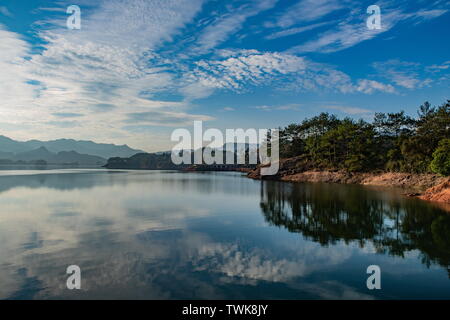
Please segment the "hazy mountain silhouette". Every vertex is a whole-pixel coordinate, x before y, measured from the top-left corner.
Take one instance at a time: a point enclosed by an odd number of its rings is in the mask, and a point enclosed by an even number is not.
[[[197,149],[197,151],[214,156],[219,155],[218,153],[222,153],[222,163],[210,165],[204,162],[200,164],[195,164],[195,150],[190,149],[180,150],[178,152],[180,156],[183,155],[188,159],[190,159],[189,163],[184,163],[177,165],[172,162],[172,152],[144,153],[136,154],[131,157],[115,157],[109,158],[105,167],[111,169],[136,169],[159,170],[173,170],[186,169],[202,171],[217,169],[218,170],[234,169],[246,166],[243,164],[238,164],[238,153],[230,152],[225,149],[211,148],[206,147],[201,149]],[[251,150],[247,145],[247,153],[242,153],[245,157],[245,163],[249,165],[249,159],[250,155],[254,155],[254,157],[257,161],[257,149]],[[232,163],[225,164],[230,158]],[[221,165],[220,169],[217,165]]]
[[[0,159],[12,159],[14,157],[14,153],[10,152],[4,152],[0,151]]]
[[[40,147],[34,150],[18,153],[10,159],[16,161],[24,161],[28,162],[42,160],[50,164],[73,164],[75,163],[81,165],[102,165],[106,163],[106,159],[101,157],[90,155],[84,154],[80,154],[74,151],[63,151],[56,153],[50,152],[46,147]]]
[[[55,164],[56,163],[76,163],[90,165],[103,165],[108,161],[104,158],[92,155],[80,154],[74,151],[61,151],[52,158]]]
[[[14,140],[0,135],[0,158],[7,159],[13,158],[11,157],[11,153],[16,154],[28,152],[44,147],[46,148],[48,152],[55,153],[73,151],[79,154],[90,155],[101,157],[105,159],[112,157],[130,157],[135,154],[145,152],[141,150],[133,149],[126,145],[120,145],[97,143],[90,141],[79,141],[71,139],[62,139],[47,141],[32,140],[23,142]]]
[[[40,160],[44,160],[48,162],[55,154],[50,152],[44,147],[40,147],[40,148],[33,150],[20,153],[16,154],[12,159],[18,161],[27,161]]]

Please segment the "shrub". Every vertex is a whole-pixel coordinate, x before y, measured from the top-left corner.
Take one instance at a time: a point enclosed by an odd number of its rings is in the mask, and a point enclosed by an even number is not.
[[[431,163],[431,168],[433,172],[440,174],[444,176],[450,176],[450,139],[444,139],[439,142],[438,147],[433,154],[433,159]]]

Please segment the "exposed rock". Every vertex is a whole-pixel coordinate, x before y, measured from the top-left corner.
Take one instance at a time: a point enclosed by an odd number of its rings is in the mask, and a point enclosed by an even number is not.
[[[430,201],[441,202],[450,204],[450,178],[447,178],[445,181],[437,185],[426,190],[424,194],[418,198]]]
[[[403,173],[381,172],[362,172],[354,173],[343,171],[338,171],[314,169],[310,168],[301,157],[285,159],[280,160],[280,169],[276,176],[267,176],[261,177],[259,167],[249,172],[248,177],[254,179],[267,179],[295,182],[317,182],[334,183],[357,184],[393,187],[400,187],[409,190],[409,195],[414,196],[419,196],[421,191],[431,188],[443,183],[448,179],[435,174],[419,174]]]
[[[363,180],[362,184],[384,186],[393,186],[407,188],[412,188],[422,190],[435,186],[445,181],[444,177],[434,174],[421,174],[399,173],[384,173],[380,174],[372,174],[364,180]]]

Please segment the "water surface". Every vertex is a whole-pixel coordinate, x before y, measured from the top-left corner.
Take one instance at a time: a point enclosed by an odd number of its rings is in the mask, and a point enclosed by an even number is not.
[[[321,184],[297,184],[250,180],[237,173],[185,173],[165,171],[118,171],[69,169],[44,171],[0,171],[0,299],[296,299],[367,299],[450,298],[450,215],[438,207],[426,202],[401,196],[400,191],[349,185]],[[66,286],[66,267],[77,264],[82,270],[82,290],[68,290]],[[382,273],[382,290],[368,290],[366,286],[368,265],[379,265]]]

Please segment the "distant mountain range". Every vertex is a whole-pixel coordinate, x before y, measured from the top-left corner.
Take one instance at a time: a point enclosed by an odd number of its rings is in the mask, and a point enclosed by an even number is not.
[[[57,153],[65,151],[73,151],[80,154],[90,155],[100,157],[107,159],[111,157],[129,157],[135,154],[144,152],[145,151],[130,148],[126,145],[120,145],[97,143],[90,141],[79,141],[71,139],[62,139],[47,141],[32,140],[24,142],[14,140],[4,136],[0,135],[0,158],[9,158],[17,154],[35,150],[44,147],[51,153]]]
[[[217,156],[217,152],[222,152],[222,158],[224,163],[228,159],[233,159],[232,164],[208,165],[204,163],[200,164],[194,164],[194,150],[179,150],[180,154],[186,155],[187,158],[190,159],[190,163],[177,165],[172,162],[172,152],[170,151],[154,153],[144,153],[136,154],[131,157],[117,157],[109,158],[105,167],[111,169],[135,169],[158,170],[188,170],[205,171],[211,169],[221,169],[218,171],[248,167],[252,167],[252,165],[243,165],[237,164],[238,153],[234,152],[229,152],[221,148],[220,149],[210,148],[204,148],[200,151]],[[257,151],[256,147],[244,146],[244,145],[240,147],[246,147],[247,152],[246,157],[246,163],[249,163],[248,158],[252,155],[257,156]],[[237,145],[235,150],[238,150]]]
[[[175,165],[171,160],[171,153],[140,153],[128,158],[115,157],[109,159],[105,167],[109,169],[137,169],[160,170],[171,170],[182,169],[188,167],[188,165]]]
[[[90,155],[84,154],[80,154],[74,151],[63,151],[56,153],[51,152],[44,147],[40,147],[40,148],[33,150],[15,154],[15,155],[6,159],[17,162],[22,162],[31,163],[39,161],[41,163],[45,162],[47,164],[66,164],[89,165],[98,165],[100,166],[106,164],[106,159],[101,157]]]
[[[102,144],[89,141],[78,141],[70,139],[62,139],[50,141],[46,141],[32,140],[24,142],[16,141],[7,137],[0,135],[0,159],[14,162],[29,162],[44,161],[49,164],[67,164],[90,165],[104,165],[110,157],[130,157],[138,153],[142,153],[142,150],[133,149],[125,145],[120,146],[112,144]]]
[[[178,166],[173,164],[171,160],[171,151],[148,154],[141,150],[133,149],[125,145],[120,145],[97,143],[90,141],[79,141],[71,139],[63,139],[48,141],[31,140],[24,142],[14,140],[0,134],[0,164],[7,164],[13,162],[29,163],[64,164],[93,165],[105,165],[109,168],[163,169],[174,169],[184,167],[189,167],[189,165],[184,165]],[[238,150],[247,150],[251,153],[257,152],[258,145],[240,144],[235,144],[231,149],[231,155],[234,159]],[[227,143],[220,149],[211,149],[215,152],[223,152],[225,160],[227,152]],[[188,153],[189,157],[193,159],[193,150],[184,150],[183,152]]]

